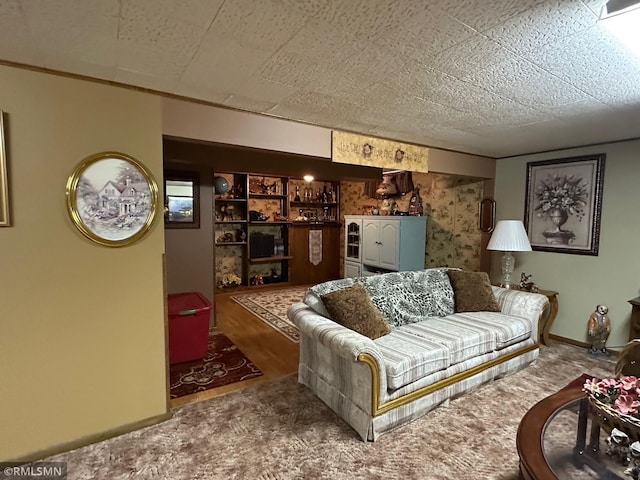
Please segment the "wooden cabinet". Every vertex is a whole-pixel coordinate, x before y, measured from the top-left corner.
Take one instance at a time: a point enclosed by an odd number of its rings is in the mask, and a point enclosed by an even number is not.
[[[295,285],[316,284],[339,278],[340,262],[340,256],[336,254],[336,249],[340,244],[340,224],[312,225],[294,224],[290,227],[291,265],[291,283]],[[310,251],[315,248],[315,252]]]
[[[389,270],[399,270],[399,262],[400,220],[395,220],[365,219],[363,222],[362,260],[363,264],[374,267],[378,267]]]
[[[376,216],[345,216],[345,260],[344,271],[345,277],[352,276],[353,272],[361,276],[394,271],[419,270],[424,269],[426,233],[426,217]],[[362,232],[359,236],[353,232]]]

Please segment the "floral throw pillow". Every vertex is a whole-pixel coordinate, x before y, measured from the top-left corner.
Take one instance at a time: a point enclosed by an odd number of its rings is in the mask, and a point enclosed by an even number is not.
[[[454,291],[455,307],[455,312],[474,312],[479,311],[500,312],[501,309],[494,296],[491,286],[489,277],[486,272],[472,272],[449,270],[447,273]]]
[[[336,291],[322,295],[323,302],[332,319],[338,323],[346,327],[370,338],[375,339],[390,333],[390,328],[380,312],[370,300],[366,290],[360,283],[355,285]]]

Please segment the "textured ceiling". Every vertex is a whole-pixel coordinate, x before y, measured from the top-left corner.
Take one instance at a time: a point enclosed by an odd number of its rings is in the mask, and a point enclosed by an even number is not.
[[[597,19],[603,0],[54,0],[0,0],[0,59],[143,87],[240,109],[313,124],[436,147],[496,157],[640,137],[640,60],[625,50]]]

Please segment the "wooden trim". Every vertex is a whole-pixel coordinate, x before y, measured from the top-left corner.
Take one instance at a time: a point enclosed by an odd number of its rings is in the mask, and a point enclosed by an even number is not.
[[[549,334],[549,338],[558,342],[572,345],[588,349],[591,345],[588,343],[560,336],[553,334]],[[620,355],[620,351],[617,350],[607,349],[613,357],[617,357]],[[619,346],[615,348],[620,348]]]
[[[372,378],[372,393],[371,398],[372,404],[371,415],[375,417],[418,399],[482,372],[492,367],[505,362],[525,353],[532,351],[539,348],[539,344],[535,343],[484,363],[434,383],[382,404],[380,404],[380,388],[379,377],[380,373],[377,362],[373,356],[367,353],[362,353],[358,355],[357,360],[363,362],[369,366]]]
[[[166,421],[172,417],[172,412],[168,412],[155,416],[108,430],[100,433],[83,437],[79,439],[64,443],[23,456],[6,460],[8,462],[31,462],[39,460],[55,455],[96,443],[150,426]]]
[[[520,461],[521,478],[527,479],[550,480],[557,478],[546,461],[542,445],[542,440],[547,423],[556,411],[574,401],[585,396],[579,387],[560,391],[540,401],[525,414],[519,425],[516,440],[516,445]]]

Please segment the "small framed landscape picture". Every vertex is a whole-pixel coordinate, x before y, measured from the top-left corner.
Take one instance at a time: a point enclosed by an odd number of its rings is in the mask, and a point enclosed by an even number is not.
[[[533,162],[527,163],[527,174],[525,208],[525,223],[531,245],[533,250],[598,256],[605,159],[605,153],[585,156]]]
[[[150,229],[156,213],[158,198],[158,187],[150,172],[137,160],[124,154],[113,152],[103,152],[84,159],[69,177],[66,188],[68,212],[74,224],[83,235],[97,243],[112,247],[118,247],[130,244],[142,238]]]

